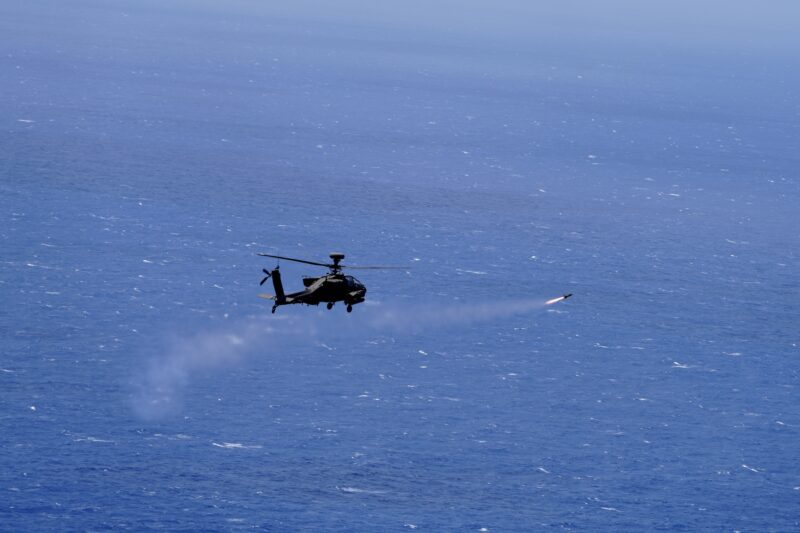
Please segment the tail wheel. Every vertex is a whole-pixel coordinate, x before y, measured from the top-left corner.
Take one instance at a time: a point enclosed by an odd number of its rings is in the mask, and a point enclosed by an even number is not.
[[[351,304],[348,304],[346,309],[348,313],[351,313],[353,308]]]
[[[277,306],[278,305],[273,305],[271,313],[274,314],[276,312]]]

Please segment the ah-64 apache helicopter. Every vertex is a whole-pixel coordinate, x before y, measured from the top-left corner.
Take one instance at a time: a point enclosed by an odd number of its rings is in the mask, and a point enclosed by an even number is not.
[[[258,294],[263,298],[273,300],[272,314],[276,312],[277,306],[292,304],[318,305],[322,302],[326,302],[329,310],[333,308],[335,302],[341,301],[345,303],[347,312],[352,312],[352,306],[365,301],[366,287],[353,276],[343,274],[341,269],[407,269],[407,267],[383,266],[347,266],[340,263],[345,256],[341,253],[330,253],[331,263],[322,263],[263,253],[257,255],[272,258],[325,267],[329,269],[328,273],[320,277],[304,277],[303,282],[305,290],[288,294],[284,292],[278,265],[271,271],[261,269],[267,275],[261,280],[260,285],[264,284],[268,279],[272,278],[275,295],[265,294]]]

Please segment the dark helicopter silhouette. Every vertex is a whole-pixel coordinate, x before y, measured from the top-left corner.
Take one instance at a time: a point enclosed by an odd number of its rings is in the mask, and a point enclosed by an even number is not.
[[[341,269],[406,269],[406,267],[384,266],[346,266],[339,262],[346,256],[341,253],[330,253],[331,263],[322,263],[263,253],[257,255],[272,258],[325,267],[331,270],[327,274],[320,277],[304,277],[303,282],[305,290],[288,294],[284,292],[278,265],[271,271],[261,269],[267,275],[261,280],[260,285],[264,284],[268,279],[272,278],[275,295],[265,294],[258,294],[263,298],[273,300],[272,314],[276,312],[277,306],[294,304],[318,305],[322,302],[326,302],[329,310],[333,308],[335,302],[345,302],[347,313],[352,312],[352,306],[365,301],[366,287],[353,276],[343,274]]]

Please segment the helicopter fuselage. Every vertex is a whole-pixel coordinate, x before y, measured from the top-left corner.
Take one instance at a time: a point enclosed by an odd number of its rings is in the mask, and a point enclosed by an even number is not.
[[[362,283],[352,276],[336,273],[338,274],[329,274],[316,278],[307,277],[302,280],[307,289],[288,295],[286,299],[303,300],[297,303],[305,303],[309,305],[317,305],[322,302],[331,303],[342,301],[349,304],[354,304],[363,302],[365,298],[366,288]]]
[[[284,293],[281,279],[280,272],[277,268],[270,273],[275,291],[275,295],[259,295],[266,298],[274,300],[273,313],[278,306],[293,304],[318,305],[322,303],[327,303],[330,310],[335,302],[342,302],[346,304],[349,312],[352,306],[365,301],[366,287],[359,281],[355,277],[338,273],[332,273],[319,277],[307,277],[303,278],[305,290],[287,294]]]
[[[387,266],[351,266],[340,264],[345,254],[334,252],[329,255],[332,263],[325,263],[265,253],[261,253],[257,255],[277,259],[329,268],[329,273],[319,277],[303,277],[304,290],[288,294],[284,293],[280,272],[277,266],[271,271],[262,268],[265,277],[260,281],[261,286],[271,277],[275,291],[275,295],[259,294],[260,297],[275,301],[272,310],[273,314],[278,306],[292,304],[318,305],[324,301],[327,305],[328,310],[332,309],[336,302],[344,302],[348,313],[352,311],[352,306],[365,301],[366,287],[353,276],[342,274],[343,269],[403,269],[407,267]]]

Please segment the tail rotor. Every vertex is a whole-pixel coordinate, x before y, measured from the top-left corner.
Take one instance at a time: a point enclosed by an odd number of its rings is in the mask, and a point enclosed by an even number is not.
[[[262,271],[265,275],[265,277],[260,281],[259,285],[263,285],[266,281],[272,277],[275,272],[279,269],[279,265],[275,266],[275,270],[271,272],[266,269],[262,269]]]

